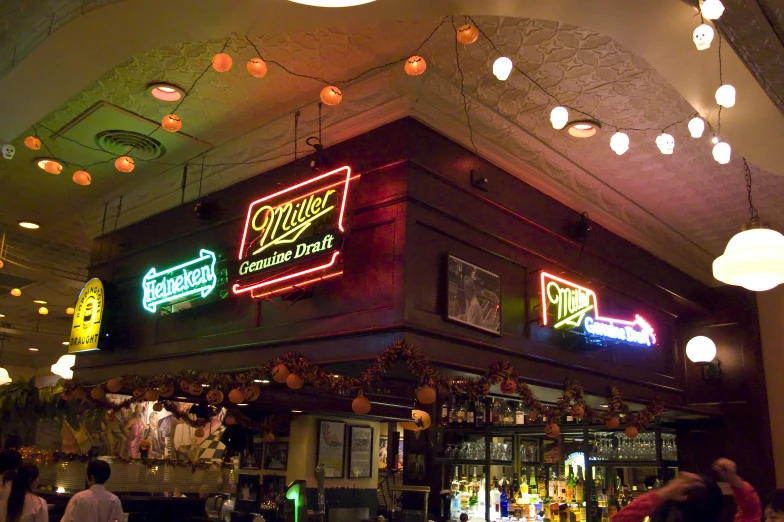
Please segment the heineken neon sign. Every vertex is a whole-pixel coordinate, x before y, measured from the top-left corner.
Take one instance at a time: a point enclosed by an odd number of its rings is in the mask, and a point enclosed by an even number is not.
[[[353,178],[350,167],[345,166],[260,198],[249,205],[241,241],[232,290],[236,294],[247,293],[257,299],[296,288],[301,288],[324,280],[342,275],[341,258],[344,238],[346,234],[346,212],[350,184]]]
[[[634,321],[600,316],[596,293],[592,290],[546,272],[541,272],[542,323],[546,326],[550,324],[554,329],[578,331],[582,330],[585,334],[625,343],[647,346],[656,344],[655,332],[651,325],[639,315],[635,315]]]
[[[206,297],[215,289],[217,282],[215,271],[216,256],[214,252],[205,249],[201,249],[197,258],[159,272],[153,267],[147,272],[142,281],[143,295],[142,305],[148,312],[155,313],[159,305],[176,302],[190,296],[198,295],[202,298]]]

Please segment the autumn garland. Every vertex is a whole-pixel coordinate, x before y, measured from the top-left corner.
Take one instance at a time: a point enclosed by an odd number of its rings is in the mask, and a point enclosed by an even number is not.
[[[65,382],[63,399],[87,397],[94,406],[116,411],[137,402],[152,401],[170,397],[176,388],[195,397],[201,396],[206,388],[210,404],[216,405],[223,402],[225,389],[232,404],[258,399],[259,387],[254,382],[272,379],[279,383],[286,383],[292,390],[307,385],[327,389],[341,396],[361,396],[373,388],[398,360],[403,360],[420,385],[416,396],[422,403],[431,404],[435,399],[435,390],[451,394],[473,397],[487,397],[493,385],[499,385],[504,395],[517,396],[530,412],[530,418],[547,422],[548,428],[554,426],[548,434],[554,435],[558,420],[568,415],[593,424],[605,423],[609,428],[618,428],[622,416],[627,427],[627,435],[636,436],[637,431],[647,428],[654,418],[662,413],[664,407],[656,400],[640,411],[632,413],[624,403],[616,386],[611,388],[606,412],[591,408],[585,403],[583,387],[575,381],[567,380],[562,395],[553,406],[544,406],[515,368],[505,361],[493,364],[481,376],[474,378],[445,376],[435,369],[418,347],[400,339],[376,356],[368,368],[358,377],[339,376],[326,372],[296,353],[288,353],[277,359],[268,361],[257,369],[237,374],[183,371],[172,374],[147,377],[125,375],[94,387],[88,396],[84,384],[71,380]],[[223,423],[236,424],[265,433],[271,433],[274,420],[255,421],[235,410],[228,413]],[[102,384],[115,394],[122,389],[131,389],[134,396],[116,405],[105,399]],[[200,426],[207,422],[202,420],[193,421],[186,415],[180,414],[174,404],[164,401],[164,407],[185,422]]]

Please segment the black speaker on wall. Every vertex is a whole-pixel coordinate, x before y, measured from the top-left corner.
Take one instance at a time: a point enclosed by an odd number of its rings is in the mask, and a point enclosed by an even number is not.
[[[400,433],[398,431],[394,431],[389,435],[387,450],[387,470],[398,470],[400,463],[398,462],[399,458]]]

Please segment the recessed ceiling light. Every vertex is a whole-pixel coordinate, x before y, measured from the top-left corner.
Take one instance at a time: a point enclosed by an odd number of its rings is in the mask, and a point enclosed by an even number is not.
[[[605,409],[609,408],[609,405],[607,404],[600,404],[599,407],[601,408],[605,408]]]
[[[255,379],[254,382],[258,383],[267,384],[271,382],[267,379]]]
[[[37,352],[38,350],[38,348],[31,348],[33,347],[29,348],[29,351],[32,351]]]
[[[41,315],[47,315],[49,312],[47,308],[42,306],[42,307],[39,308],[38,313]]]
[[[36,222],[23,220],[24,221],[18,221],[18,225],[23,228],[33,230],[39,229],[41,225]]]
[[[594,136],[601,127],[600,122],[593,120],[579,120],[568,123],[568,132],[571,136],[579,138],[588,138]]]
[[[62,345],[67,346],[70,344],[69,341],[66,341],[62,342]]]
[[[238,406],[246,406],[249,404],[245,403],[239,403]]]
[[[376,0],[289,0],[295,3],[312,6],[321,7],[347,7],[361,5],[370,3]]]
[[[302,410],[291,410],[292,413],[302,413]]]
[[[71,315],[72,315],[75,313],[75,309],[73,307],[70,307],[66,308],[66,314]]]
[[[43,300],[34,300],[33,302],[37,304],[45,305],[48,304],[47,301]]]
[[[148,85],[149,92],[156,99],[167,102],[175,102],[181,99],[185,92],[179,87],[172,84],[162,82],[159,82]]]
[[[13,288],[10,292],[11,295],[17,297],[21,296],[22,294],[22,293],[21,289],[17,288]]]

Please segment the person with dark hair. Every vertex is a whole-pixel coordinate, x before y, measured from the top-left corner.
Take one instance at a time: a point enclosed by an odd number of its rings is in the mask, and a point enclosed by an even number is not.
[[[35,465],[25,464],[18,467],[13,478],[10,493],[7,499],[0,501],[0,522],[48,522],[48,509],[46,501],[42,498],[33,494],[32,490],[38,487],[39,470]]]
[[[767,500],[764,512],[764,522],[784,522],[784,489],[775,489],[769,496]]]
[[[20,453],[13,449],[0,451],[0,474],[2,477],[2,487],[0,490],[0,501],[7,499],[11,489],[11,485],[17,468],[22,465],[22,458]]]
[[[723,504],[722,493],[717,483],[708,476],[682,472],[678,477],[659,489],[640,496],[613,517],[613,522],[642,522],[646,517],[650,517],[651,522],[717,522],[722,519]],[[724,482],[728,482],[734,492],[737,508],[733,522],[759,522],[762,516],[760,500],[753,487],[738,476],[735,463],[727,459],[717,459],[712,468]]]
[[[108,462],[96,459],[88,463],[87,472],[89,489],[76,494],[70,500],[60,522],[104,522],[123,521],[122,505],[118,497],[105,489],[104,484],[111,476],[111,468]]]

